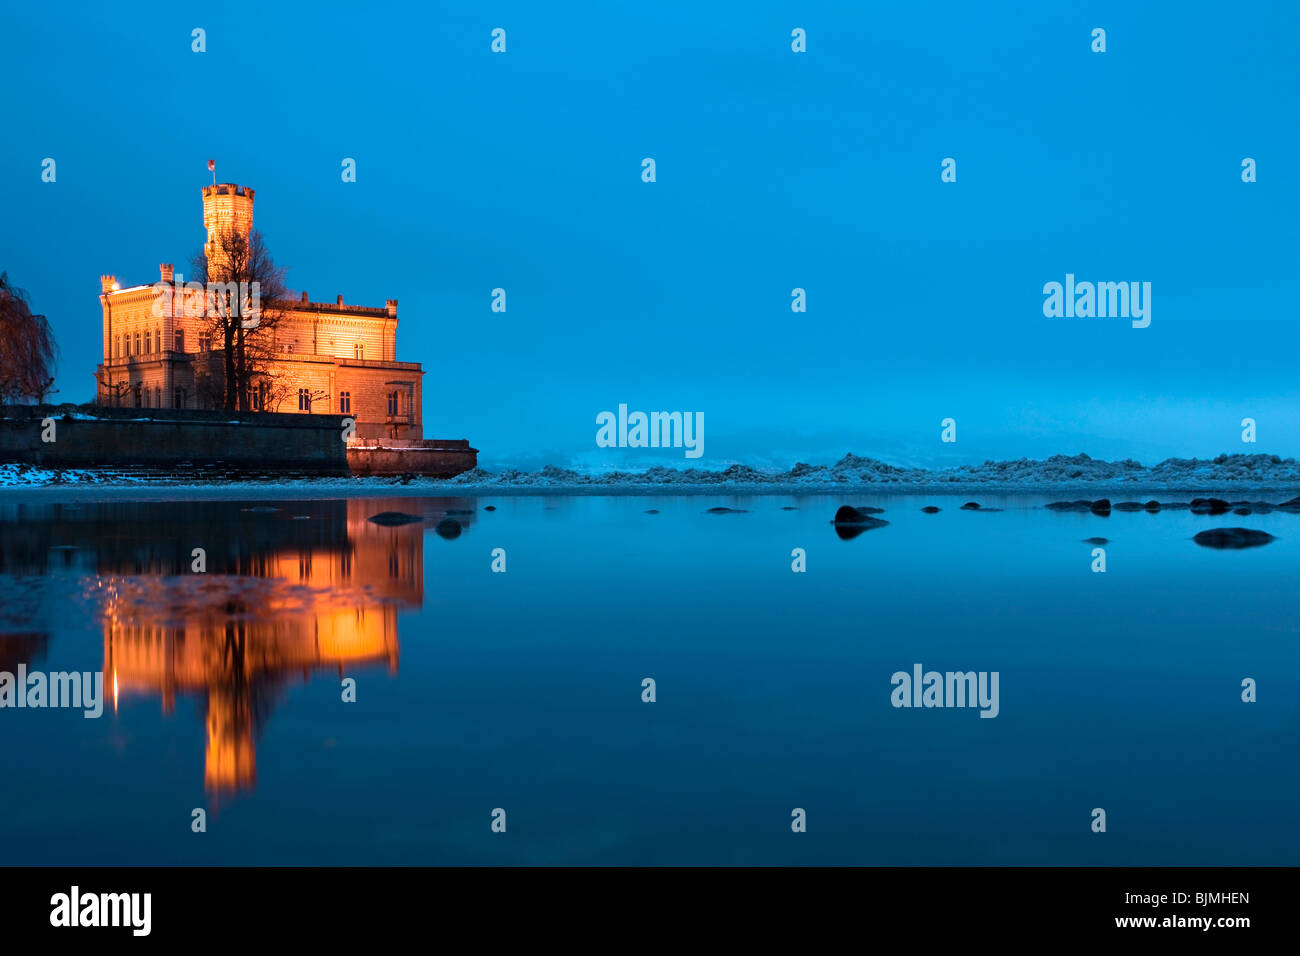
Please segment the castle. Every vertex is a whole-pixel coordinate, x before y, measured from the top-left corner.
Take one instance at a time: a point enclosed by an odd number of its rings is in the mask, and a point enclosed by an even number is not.
[[[422,437],[422,365],[396,360],[397,300],[389,299],[382,308],[344,304],[340,295],[333,303],[312,302],[305,291],[298,300],[267,303],[279,315],[263,346],[274,358],[261,365],[247,400],[252,411],[340,414],[354,418],[356,439],[419,441]],[[220,341],[213,343],[210,320],[204,316],[201,287],[188,288],[171,264],[161,264],[157,283],[122,288],[112,274],[101,277],[103,359],[96,371],[96,405],[143,408],[198,409],[219,407],[224,370]],[[225,182],[202,188],[203,220],[207,235],[205,254],[211,263],[217,251],[219,235],[233,232],[247,238],[253,226],[254,189]]]

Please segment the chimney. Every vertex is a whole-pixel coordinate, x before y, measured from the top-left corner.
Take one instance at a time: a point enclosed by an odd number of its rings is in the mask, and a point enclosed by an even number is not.
[[[337,305],[341,306],[342,304],[343,306],[343,297],[340,293],[337,297]]]
[[[308,303],[308,294],[305,290],[301,294],[301,302],[304,304]]]
[[[101,290],[103,294],[108,294],[114,291],[117,284],[114,275],[101,275]]]
[[[388,299],[386,302],[386,308],[388,316],[392,318],[396,318],[397,312],[398,300],[394,299]]]
[[[161,281],[165,283],[170,283],[173,281],[174,273],[174,265],[169,263],[164,263],[159,265]]]

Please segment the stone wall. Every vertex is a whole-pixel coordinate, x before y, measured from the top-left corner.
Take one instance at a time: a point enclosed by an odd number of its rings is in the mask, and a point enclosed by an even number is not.
[[[451,477],[476,467],[478,450],[469,446],[468,440],[447,440],[429,439],[418,441],[407,441],[386,439],[378,442],[364,442],[348,445],[347,460],[352,474],[360,476],[415,474],[437,477]]]
[[[0,406],[0,462],[19,462],[46,467],[148,469],[169,468],[187,465],[310,474],[348,474],[348,462],[341,415],[249,413],[179,409],[149,409],[46,405],[42,406]],[[55,441],[42,441],[44,419],[52,419]]]

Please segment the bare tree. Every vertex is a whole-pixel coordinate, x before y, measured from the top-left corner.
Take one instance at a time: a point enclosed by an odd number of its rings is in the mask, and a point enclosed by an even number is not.
[[[112,406],[119,407],[122,405],[122,400],[131,390],[133,386],[129,381],[119,381],[106,386],[106,391],[110,398]]]
[[[29,399],[41,403],[52,389],[57,350],[46,316],[32,313],[26,292],[10,284],[6,273],[0,273],[0,404],[10,401]]]
[[[275,377],[276,333],[286,314],[285,270],[275,264],[260,233],[252,229],[247,235],[230,228],[215,234],[210,256],[206,250],[195,254],[191,264],[192,276],[209,290],[201,300],[203,313],[201,317],[211,335],[214,350],[220,349],[224,374],[221,396],[221,407],[232,410],[250,410],[251,392],[262,382]]]

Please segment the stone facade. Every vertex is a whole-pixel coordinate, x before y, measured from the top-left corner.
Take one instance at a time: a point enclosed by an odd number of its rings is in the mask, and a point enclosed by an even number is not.
[[[312,302],[304,291],[298,300],[268,304],[282,314],[269,345],[275,357],[252,400],[255,409],[272,412],[341,414],[355,418],[358,439],[422,439],[422,365],[397,361],[397,300],[388,300],[382,308],[344,304],[340,295],[334,303]],[[96,371],[96,404],[113,407],[198,409],[214,407],[213,386],[223,375],[221,354],[208,339],[197,288],[189,288],[171,264],[162,264],[157,283],[122,288],[113,275],[102,276],[100,299],[103,313],[102,360]],[[237,230],[245,234],[252,228],[254,189],[231,184],[220,184],[203,188],[203,215],[208,237],[204,252],[214,255],[213,237],[221,230]]]

